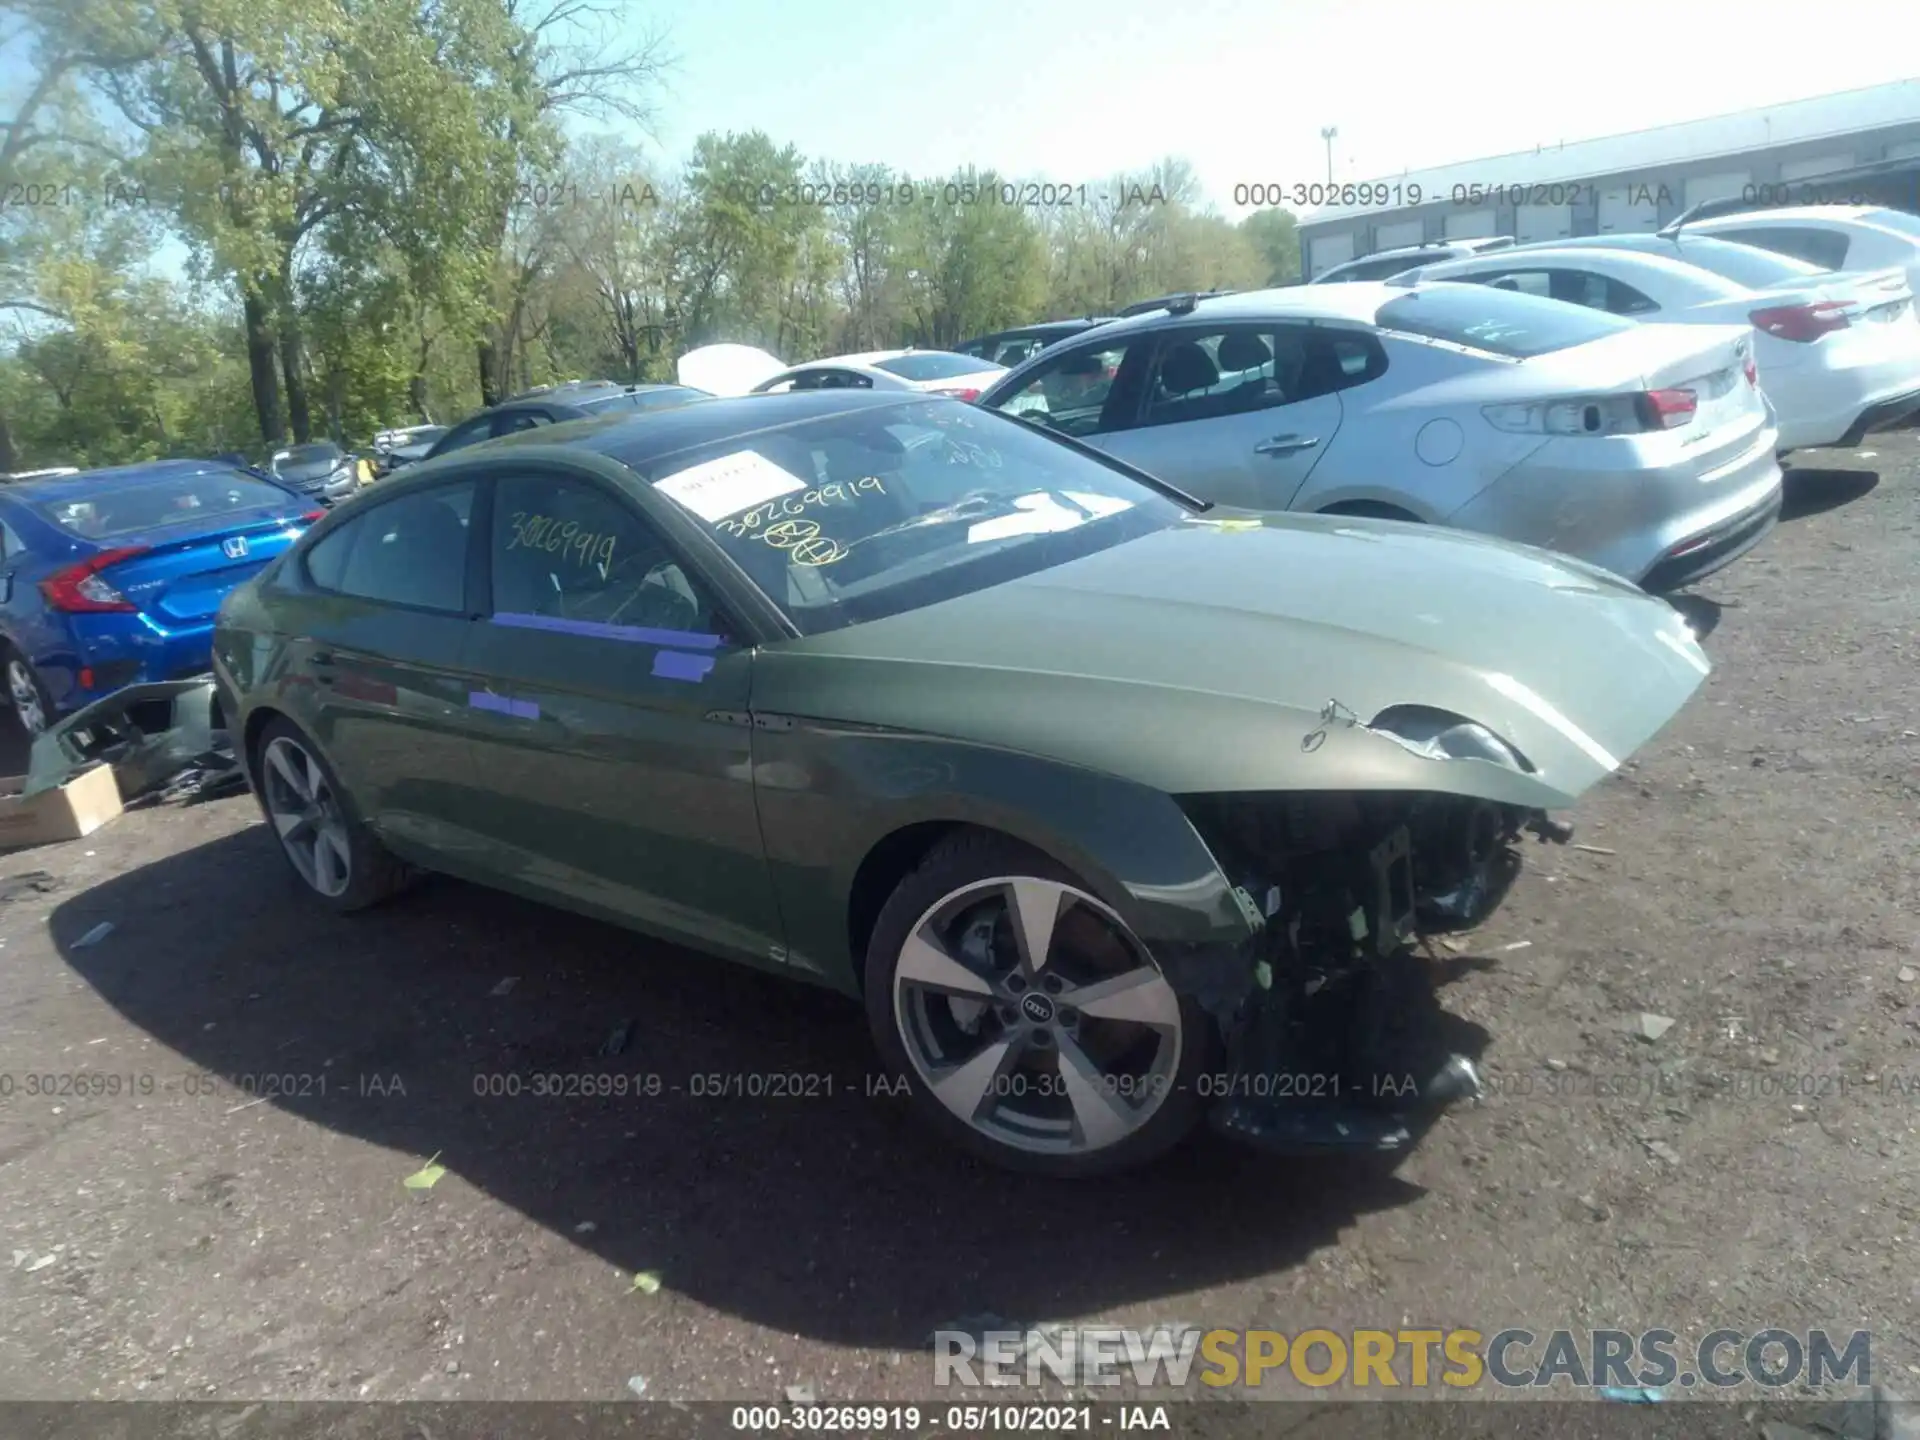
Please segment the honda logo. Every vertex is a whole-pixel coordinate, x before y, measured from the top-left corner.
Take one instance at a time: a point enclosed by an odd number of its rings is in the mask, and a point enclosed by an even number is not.
[[[234,536],[224,539],[221,543],[221,547],[225,556],[230,559],[238,559],[246,557],[249,552],[249,544],[245,536]]]

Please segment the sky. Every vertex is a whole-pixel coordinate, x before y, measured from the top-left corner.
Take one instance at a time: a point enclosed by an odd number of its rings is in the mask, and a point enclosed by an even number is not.
[[[1547,0],[1127,0],[965,0],[937,5],[904,0],[628,0],[679,59],[660,104],[656,151],[671,165],[703,130],[762,130],[811,156],[880,162],[924,178],[970,163],[1034,179],[1082,182],[1178,155],[1194,163],[1216,204],[1228,214],[1235,184],[1324,182],[1328,167],[1322,127],[1332,127],[1335,177],[1357,180],[1629,131],[1920,75],[1920,15],[1907,3],[1831,0],[1811,23],[1802,8],[1614,0],[1602,6]]]
[[[1328,174],[1323,127],[1332,127],[1335,178],[1358,181],[1877,84],[1920,74],[1920,24],[1909,0],[1829,0],[1815,24],[1792,19],[1796,11],[1652,0],[1608,0],[1603,7],[1542,0],[1128,0],[811,0],[617,0],[628,40],[652,31],[672,56],[653,135],[631,134],[670,172],[702,132],[760,130],[814,158],[881,163],[920,179],[972,164],[1024,179],[1079,184],[1176,156],[1194,164],[1214,205],[1236,218],[1235,185],[1321,183]],[[0,98],[14,99],[31,79],[17,47],[0,54]],[[178,278],[186,252],[169,243],[153,268]]]

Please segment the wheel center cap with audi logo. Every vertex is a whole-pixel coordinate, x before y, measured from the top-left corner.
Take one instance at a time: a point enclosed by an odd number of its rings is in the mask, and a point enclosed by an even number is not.
[[[1055,1017],[1055,1007],[1053,1001],[1044,994],[1030,992],[1023,997],[1020,1003],[1021,1010],[1026,1019],[1035,1024],[1050,1023]]]

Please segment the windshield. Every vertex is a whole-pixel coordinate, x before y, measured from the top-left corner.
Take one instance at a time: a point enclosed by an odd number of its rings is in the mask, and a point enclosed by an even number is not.
[[[277,453],[274,459],[276,469],[283,467],[298,467],[333,462],[341,458],[343,454],[338,447],[330,443],[317,443],[295,446],[283,452]]]
[[[922,382],[953,378],[1006,368],[980,358],[948,352],[916,352],[892,358],[873,362],[874,367],[911,381]]]
[[[1681,235],[1672,242],[1679,258],[1751,289],[1763,289],[1790,283],[1824,273],[1819,266],[1769,250],[1701,235]]]
[[[229,471],[206,471],[155,479],[135,484],[86,490],[84,498],[39,501],[35,507],[42,516],[68,533],[91,541],[171,526],[197,524],[220,526],[237,512],[293,510],[296,498],[280,487]]]
[[[1042,570],[1169,526],[1187,513],[1185,507],[1143,482],[1017,421],[944,400],[860,408],[683,452],[664,461],[648,476],[660,494],[686,509],[805,635],[909,610]]]
[[[1877,226],[1895,231],[1914,239],[1920,239],[1920,216],[1889,208],[1882,207],[1869,210],[1861,218]]]
[[[1487,286],[1440,283],[1415,289],[1384,304],[1374,317],[1379,327],[1446,341],[1513,358],[1526,358],[1578,346],[1634,327],[1636,322],[1560,301]]]

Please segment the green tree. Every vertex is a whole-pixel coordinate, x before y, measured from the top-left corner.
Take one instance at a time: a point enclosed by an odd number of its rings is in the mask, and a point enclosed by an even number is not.
[[[1257,211],[1240,221],[1240,230],[1254,246],[1264,262],[1266,285],[1286,285],[1301,279],[1301,254],[1296,219],[1290,211],[1277,207]]]
[[[486,182],[492,206],[481,250],[497,273],[489,295],[490,314],[476,351],[483,405],[496,404],[515,364],[530,310],[529,288],[540,267],[526,263],[527,226],[517,218],[528,196],[537,202],[543,186],[573,192],[563,165],[565,147],[559,121],[568,116],[626,124],[644,133],[652,126],[655,91],[673,61],[660,33],[644,30],[628,41],[637,7],[628,0],[500,0],[514,35],[504,47],[489,54],[491,103],[482,134],[492,143]]]

